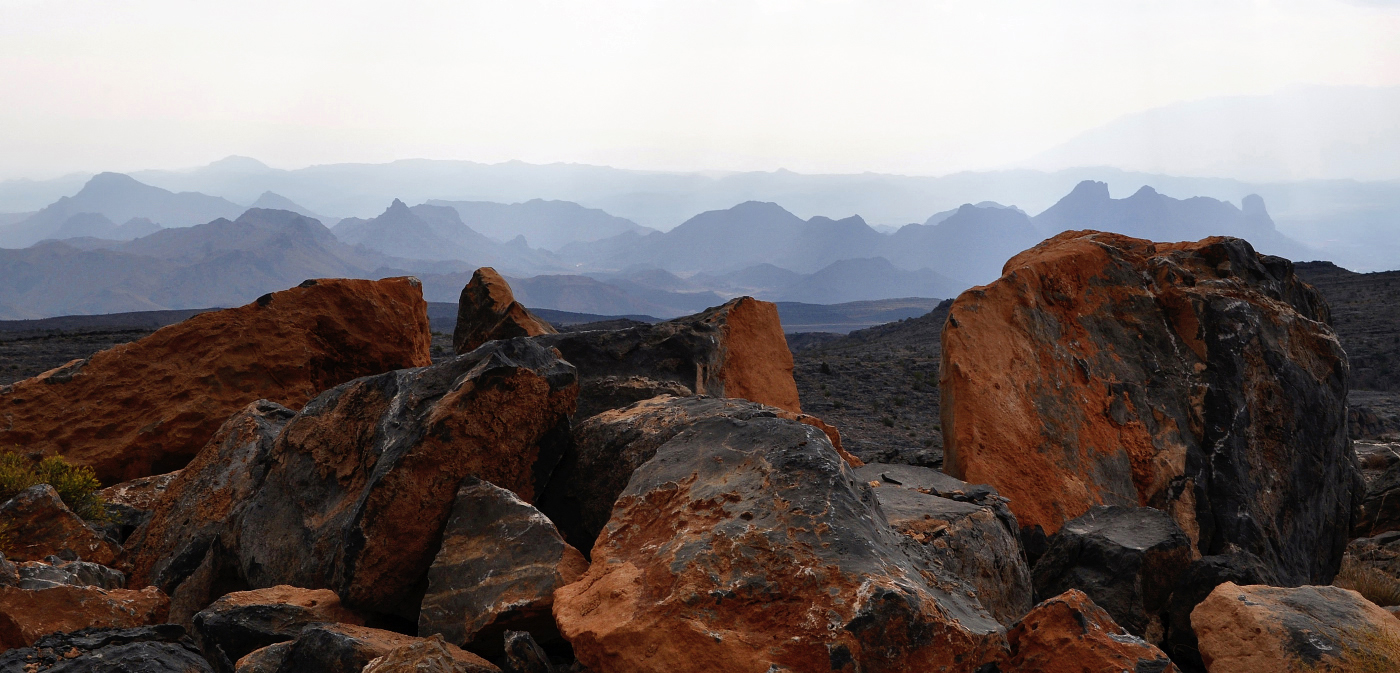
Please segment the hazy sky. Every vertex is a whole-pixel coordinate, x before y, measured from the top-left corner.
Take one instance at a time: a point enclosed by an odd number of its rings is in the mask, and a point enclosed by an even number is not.
[[[244,2],[0,0],[0,177],[47,177],[73,170],[122,170],[199,165],[230,154],[250,155],[281,168],[342,161],[377,162],[409,157],[582,162],[656,169],[759,169],[936,174],[1015,162],[1125,114],[1183,100],[1271,92],[1293,84],[1400,85],[1400,1],[1284,0],[1076,0],[854,1],[832,0],[588,2]]]

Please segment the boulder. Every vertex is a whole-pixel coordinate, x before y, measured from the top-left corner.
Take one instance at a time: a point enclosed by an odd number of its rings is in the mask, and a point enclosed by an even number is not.
[[[94,563],[79,561],[66,561],[56,557],[50,557],[44,561],[21,562],[17,568],[18,582],[15,586],[24,589],[37,590],[63,585],[84,587],[91,586],[106,590],[125,588],[125,575],[120,571]]]
[[[1009,499],[1020,525],[1047,535],[1098,505],[1148,506],[1168,512],[1200,555],[1217,555],[1236,548],[1257,555],[1287,583],[1326,582],[1336,573],[1361,490],[1346,430],[1347,358],[1330,326],[1329,310],[1319,292],[1297,278],[1289,260],[1257,254],[1244,239],[1215,237],[1188,243],[1157,243],[1109,233],[1070,230],[1010,259],[998,281],[966,291],[955,301],[943,331],[940,389],[946,472],[970,482],[990,484]]]
[[[97,492],[98,496],[104,501],[109,519],[102,523],[102,530],[110,537],[123,544],[135,530],[148,521],[157,501],[179,474],[178,470],[173,472],[135,479],[108,487]]]
[[[558,527],[570,544],[587,555],[610,517],[616,500],[626,487],[633,472],[653,457],[657,448],[697,421],[715,417],[740,418],[798,416],[784,410],[745,401],[704,396],[676,397],[667,395],[645,400],[624,408],[602,412],[578,424],[573,431],[573,440],[566,448],[557,468],[537,505]],[[851,456],[848,461],[861,464]]]
[[[504,636],[504,673],[555,673],[555,668],[544,651],[528,632],[522,631],[505,631]]]
[[[1394,445],[1384,444],[1368,444],[1366,453],[1360,450],[1362,445],[1358,442],[1358,455],[1362,461],[1362,467],[1373,467],[1364,471],[1365,491],[1358,515],[1352,526],[1351,534],[1356,537],[1370,537],[1392,531],[1400,531],[1400,455],[1396,455]]]
[[[581,664],[594,671],[684,671],[857,670],[873,672],[916,670],[972,671],[1005,655],[1004,629],[977,603],[970,588],[927,561],[910,540],[885,523],[871,488],[859,480],[818,429],[786,419],[757,415],[746,419],[720,415],[698,420],[656,449],[654,457],[633,473],[593,551],[593,562],[583,579],[556,592],[554,617]]]
[[[1374,568],[1400,580],[1400,531],[1390,531],[1372,537],[1360,538],[1350,541],[1346,553],[1364,565]],[[1269,582],[1247,582],[1251,584],[1272,584]]]
[[[1245,552],[1237,552],[1232,554],[1203,557],[1192,562],[1180,575],[1170,597],[1168,607],[1169,619],[1165,644],[1161,646],[1179,667],[1188,671],[1205,671],[1204,664],[1201,660],[1197,638],[1191,624],[1191,612],[1220,585],[1226,582],[1233,582],[1240,585],[1277,584],[1276,576],[1258,558]]]
[[[1080,590],[1129,632],[1156,645],[1163,643],[1169,618],[1168,603],[1179,576],[1193,560],[1190,542],[1166,513],[1154,509],[1113,506],[1095,508],[1064,525],[1052,539],[1048,549],[1033,567],[1033,581],[1037,597],[1055,596],[1071,589]]]
[[[47,484],[38,484],[20,492],[0,506],[0,521],[7,522],[12,540],[7,555],[14,560],[31,561],[57,556],[72,560],[80,558],[103,564],[113,564],[122,553],[121,547],[111,542],[70,510],[63,502],[53,487]]]
[[[0,553],[0,587],[11,587],[18,586],[20,579],[17,566],[7,559],[3,553]]]
[[[576,549],[568,545],[550,520],[512,492],[469,476],[458,490],[442,538],[442,543],[427,574],[428,585],[418,617],[418,635],[440,634],[452,643],[490,657],[500,657],[505,630],[525,630],[538,634],[548,643],[560,641],[551,613],[554,590],[577,580],[587,569],[588,563]]]
[[[250,587],[287,585],[335,590],[349,608],[416,621],[429,570],[462,480],[470,475],[508,489],[528,503],[547,479],[566,441],[577,389],[575,369],[550,349],[524,338],[496,342],[430,367],[392,372],[343,384],[316,397],[285,425],[267,458],[268,470],[237,519],[236,551],[239,577]]]
[[[250,498],[261,486],[274,440],[296,412],[268,400],[256,400],[228,419],[189,465],[178,474],[152,508],[148,521],[133,533],[127,543],[131,550],[132,580],[134,585],[155,585],[172,596],[172,620],[191,626],[192,616],[225,592],[249,588],[239,575],[231,549],[236,546],[233,528]]]
[[[155,587],[147,587],[139,591],[122,589],[104,590],[94,587],[59,585],[38,590],[30,590],[14,587],[0,587],[0,650],[33,645],[39,637],[60,632],[69,632],[90,627],[107,628],[129,628],[165,622],[170,600]]]
[[[270,588],[226,594],[194,616],[192,622],[199,646],[217,672],[232,673],[236,662],[253,651],[276,643],[294,640],[306,625],[324,622],[363,625],[363,619],[343,607],[336,593],[327,589],[310,590],[287,586],[278,586]]]
[[[172,623],[132,628],[88,628],[70,633],[58,633],[40,638],[30,647],[12,649],[0,655],[0,671],[7,673],[39,673],[52,670],[56,673],[213,673],[181,626]]]
[[[1020,545],[1019,528],[1005,501],[989,489],[979,489],[934,470],[915,466],[868,464],[853,471],[857,479],[872,486],[885,518],[894,529],[918,543],[918,548],[949,574],[969,584],[976,592],[979,602],[1003,625],[1009,626],[1028,612],[1034,604],[1030,569]]]
[[[629,389],[657,394],[673,393],[677,384],[690,393],[750,400],[800,414],[798,392],[792,375],[793,363],[774,304],[743,296],[701,313],[651,325],[640,325],[625,329],[574,332],[536,337],[539,342],[559,349],[565,359],[579,368],[581,388],[577,417],[583,419],[612,408],[618,403],[640,399],[641,392],[628,395],[626,390],[618,390],[616,382],[624,382]],[[599,385],[610,376],[615,384]]]
[[[344,624],[323,623],[305,626],[294,641],[269,646],[250,653],[237,663],[237,673],[298,673],[306,670],[321,673],[360,673],[375,660],[407,647],[390,662],[391,666],[379,669],[381,673],[412,671],[415,664],[425,664],[421,671],[464,671],[472,673],[500,673],[497,667],[438,638],[425,639],[377,629]],[[445,651],[459,668],[433,668],[442,663],[439,657]],[[432,644],[410,647],[425,642]]]
[[[500,673],[500,669],[481,658],[453,647],[438,635],[397,647],[386,654],[374,659],[363,669],[363,673]]]
[[[460,294],[456,324],[453,336],[453,346],[457,354],[468,353],[488,341],[557,333],[551,325],[535,316],[516,300],[507,282],[492,267],[482,267],[477,269]]]
[[[1198,637],[1201,657],[1211,673],[1236,673],[1314,671],[1380,672],[1400,670],[1400,620],[1352,591],[1330,586],[1303,586],[1292,588],[1237,585],[1229,581],[1218,586],[1191,614],[1191,622]]]
[[[1007,635],[1012,655],[999,669],[1003,673],[1172,673],[1177,669],[1160,649],[1123,630],[1106,611],[1099,607],[1082,592],[1072,589],[1036,605]]]
[[[229,416],[260,397],[296,408],[323,390],[358,377],[430,363],[428,320],[419,282],[412,278],[391,278],[378,281],[334,279],[305,282],[299,287],[266,295],[243,307],[200,314],[135,342],[123,344],[0,390],[8,421],[0,432],[0,446],[20,445],[31,451],[62,454],[73,462],[94,467],[102,481],[109,484],[176,470],[190,461]]]

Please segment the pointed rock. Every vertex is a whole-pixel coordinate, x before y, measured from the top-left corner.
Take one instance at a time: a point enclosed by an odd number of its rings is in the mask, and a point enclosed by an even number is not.
[[[1125,631],[1102,609],[1079,590],[1070,590],[1035,606],[1008,634],[1012,655],[999,669],[1002,673],[1075,673],[1092,672],[1115,673],[1126,671],[1137,673],[1175,673],[1177,669],[1160,649]]]
[[[454,351],[458,354],[470,352],[487,341],[557,333],[553,327],[531,313],[515,299],[508,283],[492,267],[482,267],[477,269],[460,294],[457,320],[453,338]]]
[[[53,555],[72,560],[83,559],[102,564],[113,564],[122,553],[121,547],[112,544],[67,507],[51,485],[39,484],[20,492],[0,506],[0,520],[8,523],[13,540],[9,550],[9,558],[20,561],[38,561]]]

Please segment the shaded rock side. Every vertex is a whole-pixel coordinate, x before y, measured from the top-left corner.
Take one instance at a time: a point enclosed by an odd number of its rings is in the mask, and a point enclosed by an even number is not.
[[[430,363],[428,322],[420,282],[409,277],[376,281],[340,279],[309,281],[296,288],[270,294],[243,307],[200,314],[135,342],[121,345],[0,390],[8,421],[0,432],[0,446],[20,445],[31,451],[62,454],[75,463],[95,467],[102,482],[110,484],[178,469],[190,461],[229,416],[260,397],[296,408],[323,390],[358,377]]]
[[[555,329],[545,321],[534,315],[515,299],[507,282],[492,267],[481,267],[476,270],[471,279],[461,292],[453,338],[454,351],[460,355],[471,351],[488,341],[557,333]]]
[[[418,635],[442,634],[449,642],[494,657],[500,657],[505,630],[526,630],[548,641],[560,641],[551,612],[555,590],[578,579],[589,567],[583,556],[566,542],[549,519],[509,491],[469,476],[458,490],[442,539],[442,543],[427,574],[428,586],[418,617]]]
[[[1201,660],[1197,637],[1191,625],[1191,612],[1220,585],[1226,582],[1233,582],[1240,585],[1277,585],[1277,580],[1272,573],[1257,557],[1243,552],[1233,554],[1209,556],[1193,561],[1180,575],[1174,588],[1168,606],[1169,619],[1166,642],[1162,647],[1179,667],[1187,671],[1205,671],[1204,664]]]
[[[334,589],[349,608],[416,619],[428,572],[462,480],[469,475],[497,484],[528,502],[547,478],[566,442],[577,389],[575,369],[551,350],[527,338],[496,342],[433,366],[366,377],[334,388],[313,399],[284,427],[267,459],[269,470],[239,518],[236,548],[239,573],[251,588],[281,585]]]
[[[22,491],[9,500],[0,505],[0,521],[8,525],[11,542],[6,554],[14,561],[37,561],[52,555],[71,560],[82,559],[105,565],[113,564],[122,553],[121,547],[112,543],[67,507],[51,485],[39,484]]]
[[[96,494],[105,502],[109,520],[102,524],[103,531],[123,544],[135,530],[148,521],[157,501],[179,474],[178,470],[173,472],[134,479],[102,489]]]
[[[132,628],[89,628],[70,633],[58,633],[38,639],[32,647],[12,649],[0,655],[0,673],[40,673],[51,670],[64,673],[204,673],[212,671],[181,627],[172,623]]]
[[[193,627],[201,650],[217,671],[231,673],[237,661],[255,650],[277,643],[295,639],[306,625],[324,622],[363,625],[363,619],[343,607],[336,593],[327,589],[309,590],[284,585],[270,588],[226,594],[193,617]]]
[[[1288,260],[1256,254],[1246,241],[1227,237],[1166,245],[1104,232],[1064,232],[1009,260],[999,280],[964,292],[954,303],[942,334],[941,405],[946,471],[966,481],[991,484],[1008,498],[1021,526],[1051,534],[1095,505],[1149,506],[1169,512],[1201,555],[1215,555],[1234,547],[1258,555],[1290,583],[1328,582],[1338,566],[1361,483],[1346,434],[1347,358],[1329,325],[1329,310],[1319,293],[1296,277]]]
[[[446,670],[464,670],[473,673],[499,673],[498,667],[439,639],[424,639],[383,630],[352,625],[324,623],[306,626],[293,641],[273,645],[252,652],[236,663],[238,673],[297,673],[307,671],[322,673],[360,673],[375,660],[405,648],[410,648],[395,657],[394,662],[411,668],[385,668],[383,672],[411,670],[414,662],[428,664],[422,671],[434,671],[435,654],[445,651],[455,661],[462,662],[467,668]],[[436,641],[436,646],[414,646],[425,641]]]
[[[11,585],[24,589],[38,590],[63,585],[83,587],[94,587],[105,590],[125,588],[125,576],[121,571],[98,564],[82,561],[65,561],[56,557],[50,557],[44,562],[33,561],[20,563],[16,569],[19,582]]]
[[[504,635],[504,672],[509,673],[557,673],[555,668],[545,652],[533,638],[529,632],[521,631],[506,631]]]
[[[1167,514],[1155,509],[1112,506],[1095,508],[1064,525],[1034,567],[1033,580],[1037,597],[1055,596],[1071,589],[1082,591],[1126,630],[1156,645],[1163,643],[1169,618],[1168,603],[1179,576],[1193,560],[1189,541]]]
[[[1352,534],[1357,537],[1371,537],[1387,532],[1400,530],[1400,462],[1394,454],[1395,445],[1383,444],[1371,444],[1366,447],[1371,450],[1362,459],[1374,463],[1383,456],[1388,464],[1384,468],[1368,470],[1364,497],[1356,519],[1353,523]],[[1374,449],[1385,449],[1381,453]]]
[[[892,528],[918,543],[918,548],[949,574],[964,581],[973,588],[981,605],[1003,625],[1009,626],[1028,612],[1034,604],[1030,568],[1020,544],[1018,526],[1005,501],[987,487],[977,488],[932,469],[905,465],[868,464],[853,471],[858,480],[873,487],[883,514]]]
[[[411,643],[397,647],[386,654],[369,661],[362,673],[499,673],[501,669],[471,653],[462,651],[452,646],[440,637],[418,639]]]
[[[1345,671],[1352,673],[1373,673],[1400,670],[1400,620],[1352,591],[1330,586],[1304,586],[1292,588],[1242,586],[1229,582],[1220,585],[1192,612],[1191,621],[1199,640],[1200,653],[1210,673]]]
[[[91,627],[108,628],[130,628],[164,622],[169,608],[169,599],[155,587],[147,587],[141,591],[121,589],[107,591],[94,587],[81,587],[64,585],[38,590],[29,590],[13,587],[0,587],[0,650],[30,646],[40,637],[54,633],[75,631]]]
[[[555,619],[582,664],[595,671],[840,671],[973,670],[1004,655],[1004,630],[979,606],[967,585],[945,576],[884,521],[871,489],[860,482],[818,429],[784,419],[715,417],[697,421],[657,449],[654,457],[633,474],[593,552],[593,563],[583,579],[556,592]]]
[[[582,389],[577,416],[584,419],[610,408],[620,394],[608,387],[595,385],[593,381],[610,377],[664,393],[668,384],[684,385],[691,393],[751,400],[797,413],[801,412],[797,389],[792,376],[793,363],[774,304],[743,296],[700,313],[652,325],[641,325],[622,330],[573,332],[539,337],[540,342],[559,349],[565,359],[579,368]],[[631,377],[639,377],[651,381],[645,387]]]
[[[1008,634],[1012,656],[999,667],[1002,673],[1172,673],[1177,670],[1161,650],[1138,637],[1128,633],[1115,623],[1109,614],[1078,590],[1070,590],[1036,605]]]
[[[746,401],[703,396],[677,397],[666,395],[642,401],[622,409],[605,411],[583,421],[574,428],[573,437],[537,506],[554,522],[570,544],[587,554],[610,517],[616,500],[626,487],[633,472],[653,457],[657,449],[683,430],[701,419],[724,417],[743,419],[799,416],[783,410]]]
[[[155,585],[173,597],[172,618],[183,625],[222,593],[249,588],[238,574],[234,557],[230,550],[236,548],[236,524],[247,504],[261,486],[274,440],[296,412],[275,403],[258,399],[230,417],[184,470],[169,484],[152,509],[148,521],[128,538],[133,585]]]

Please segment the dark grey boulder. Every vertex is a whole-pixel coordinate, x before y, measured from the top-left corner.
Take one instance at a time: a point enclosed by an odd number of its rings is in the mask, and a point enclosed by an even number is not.
[[[231,673],[239,659],[254,651],[277,643],[295,639],[306,626],[318,623],[343,623],[362,625],[363,619],[342,607],[337,596],[330,590],[310,590],[284,586],[264,589],[231,593],[220,598],[192,617],[194,636],[206,658],[218,673]]]
[[[1051,540],[1048,549],[1032,569],[1036,596],[1043,600],[1073,589],[1081,590],[1127,631],[1156,645],[1163,641],[1168,620],[1168,602],[1178,578],[1192,560],[1190,541],[1166,513],[1151,508],[1112,506],[1094,508],[1080,517],[1066,523]]]
[[[556,673],[556,669],[544,651],[528,631],[506,631],[503,638],[504,642],[504,665],[502,670],[506,673]]]
[[[123,629],[84,629],[76,632],[55,634],[39,638],[32,647],[12,649],[0,655],[0,673],[213,673],[182,627],[171,623],[152,626]]]

